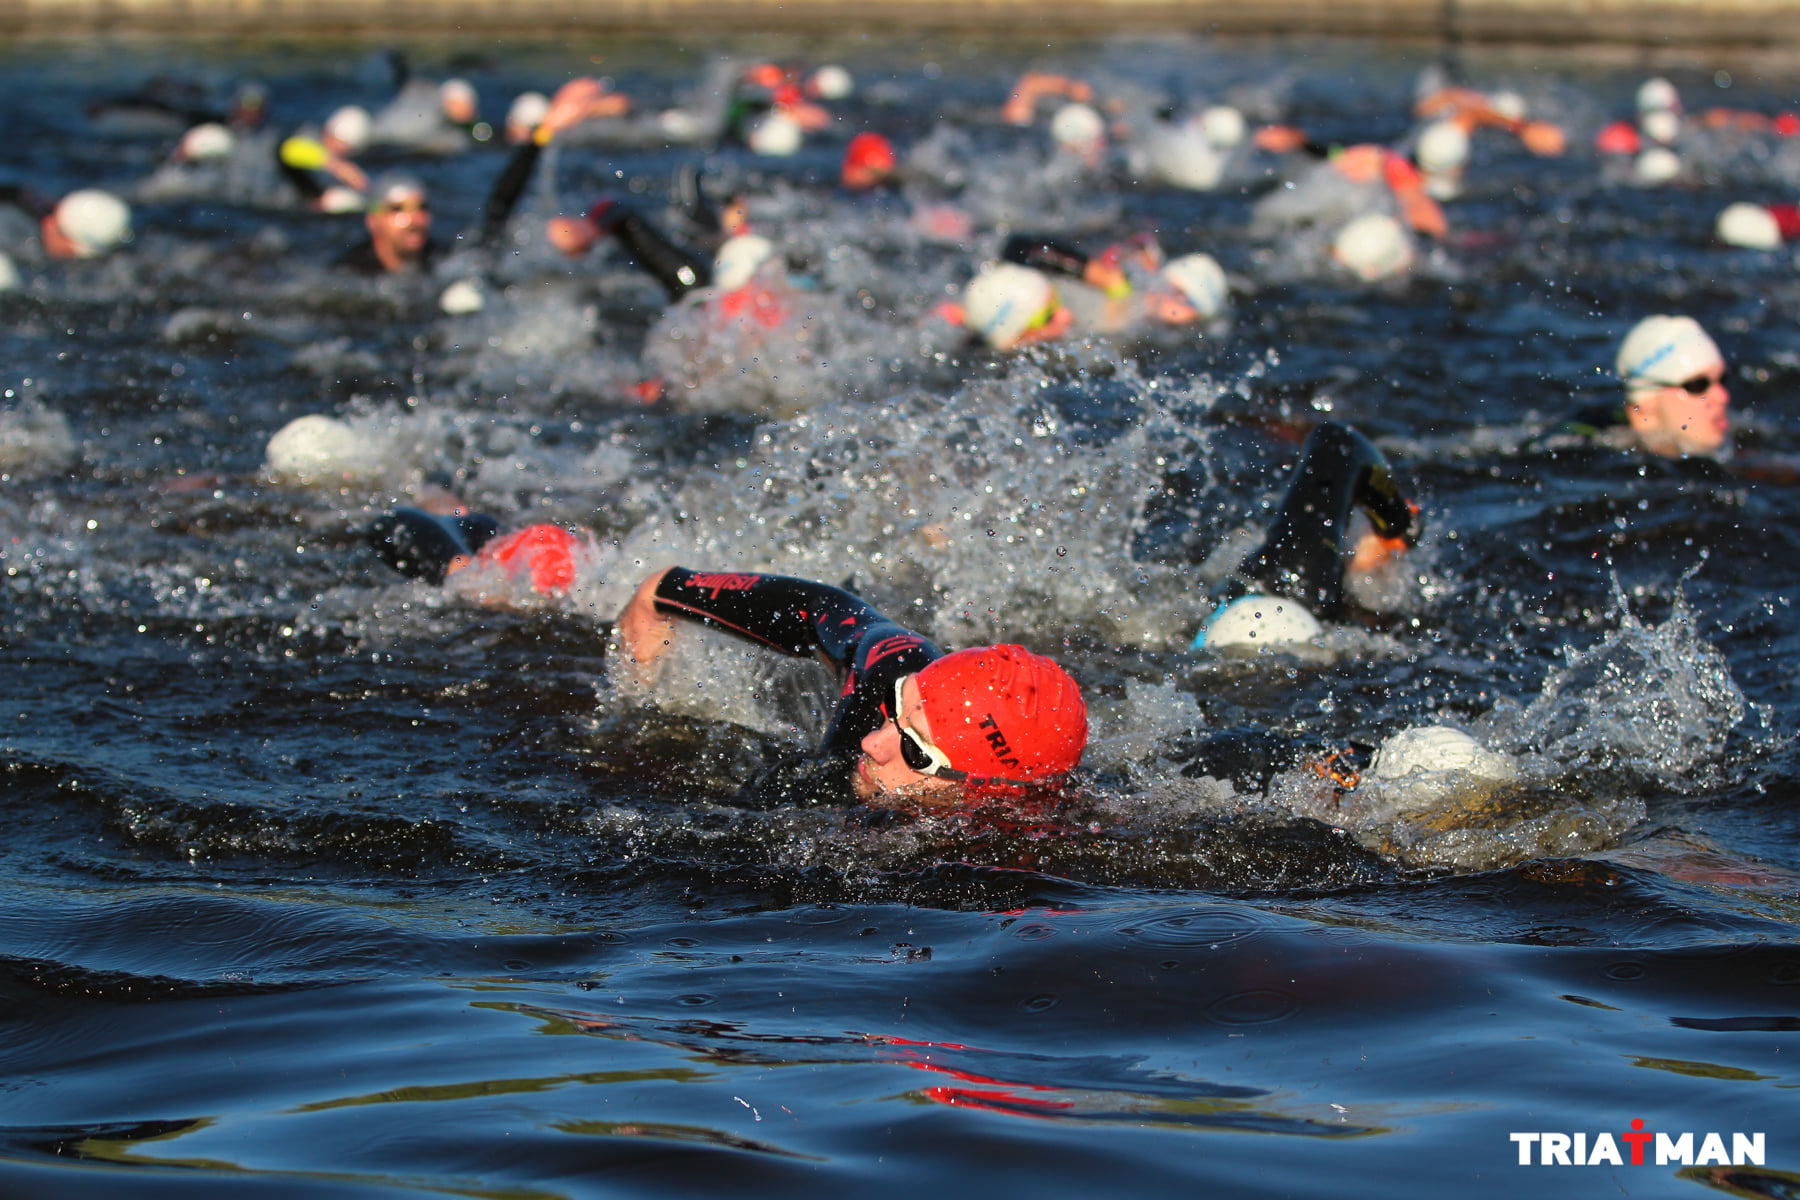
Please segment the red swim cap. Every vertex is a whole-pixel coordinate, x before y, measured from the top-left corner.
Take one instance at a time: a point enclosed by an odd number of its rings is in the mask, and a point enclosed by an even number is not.
[[[897,158],[891,142],[881,134],[865,131],[854,136],[847,145],[840,176],[847,187],[858,188],[869,187],[890,175],[895,169]]]
[[[1418,167],[1404,156],[1390,152],[1383,155],[1383,174],[1388,187],[1394,192],[1405,192],[1419,189],[1424,186],[1423,177]]]
[[[1070,770],[1078,764],[1088,733],[1085,704],[1075,680],[1055,662],[1016,645],[996,645],[963,650],[933,661],[914,678],[932,737],[956,769],[980,777],[1035,781]]]
[[[762,63],[751,66],[744,71],[742,78],[745,83],[771,91],[782,86],[788,80],[788,73],[778,65],[770,63]]]
[[[1774,204],[1765,206],[1774,218],[1778,229],[1783,239],[1792,240],[1800,237],[1800,207],[1793,204]]]
[[[1637,153],[1641,145],[1641,139],[1636,128],[1628,121],[1616,121],[1604,127],[1599,133],[1596,139],[1596,150],[1604,154],[1632,155]]]
[[[580,537],[561,527],[548,524],[536,524],[492,541],[480,551],[478,559],[497,564],[510,574],[529,573],[533,589],[541,594],[554,594],[567,591],[574,584],[576,573],[574,558],[582,543]]]

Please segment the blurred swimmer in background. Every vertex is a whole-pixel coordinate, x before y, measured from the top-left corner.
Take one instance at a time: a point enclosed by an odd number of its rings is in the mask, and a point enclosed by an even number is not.
[[[1615,358],[1615,372],[1625,391],[1623,401],[1579,413],[1561,430],[1622,448],[1633,448],[1664,457],[1720,456],[1727,451],[1729,394],[1724,383],[1726,366],[1720,350],[1703,328],[1690,317],[1658,314],[1643,319],[1626,335]]]

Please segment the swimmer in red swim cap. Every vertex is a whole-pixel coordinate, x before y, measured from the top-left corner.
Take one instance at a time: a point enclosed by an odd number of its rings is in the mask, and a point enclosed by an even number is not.
[[[1004,795],[1053,784],[1077,766],[1087,740],[1087,715],[1079,685],[1058,663],[1015,644],[979,647],[946,654],[922,636],[900,626],[846,590],[802,579],[753,573],[697,572],[675,566],[646,578],[614,624],[621,646],[640,671],[655,663],[674,636],[677,620],[699,621],[793,656],[820,655],[846,677],[836,711],[819,753],[844,762],[855,798],[878,806],[906,802],[929,806],[951,805],[981,795]]]
[[[561,526],[541,522],[501,536],[497,520],[484,514],[441,515],[403,507],[377,520],[368,532],[369,542],[385,563],[404,575],[440,585],[454,577],[470,580],[477,599],[488,599],[492,592],[483,583],[515,583],[540,597],[564,596],[575,586],[582,560],[590,553],[588,538]]]

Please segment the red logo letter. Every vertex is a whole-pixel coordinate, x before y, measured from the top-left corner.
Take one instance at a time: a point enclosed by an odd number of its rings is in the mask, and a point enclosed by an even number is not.
[[[1631,1165],[1644,1165],[1644,1160],[1645,1145],[1653,1139],[1654,1134],[1650,1132],[1643,1132],[1644,1120],[1635,1118],[1631,1122],[1632,1132],[1621,1133],[1621,1140],[1631,1144],[1630,1159]]]

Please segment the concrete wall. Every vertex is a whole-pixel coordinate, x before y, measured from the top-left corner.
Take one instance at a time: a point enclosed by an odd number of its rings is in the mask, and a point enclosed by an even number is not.
[[[396,33],[543,34],[561,30],[589,32],[889,31],[939,28],[1000,33],[1078,35],[1126,30],[1173,29],[1239,34],[1339,34],[1437,38],[1452,27],[1460,38],[1478,42],[1587,43],[1685,48],[1786,49],[1800,44],[1800,0],[0,0],[0,33],[23,37],[138,32],[208,35]]]

